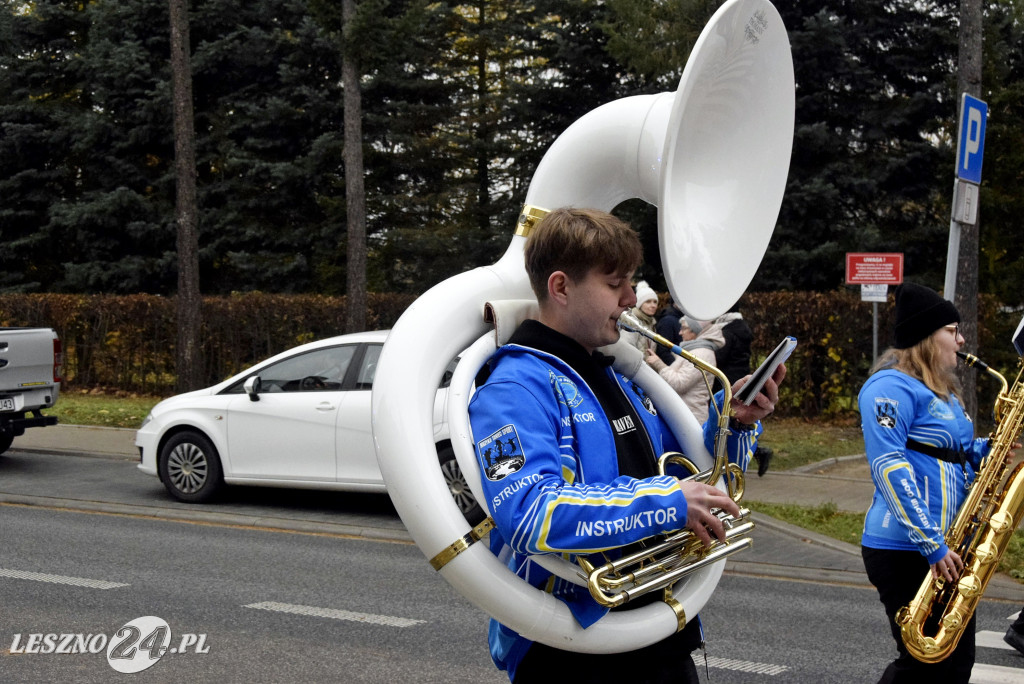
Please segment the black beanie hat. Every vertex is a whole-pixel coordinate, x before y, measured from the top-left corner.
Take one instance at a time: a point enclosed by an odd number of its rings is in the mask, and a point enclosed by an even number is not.
[[[960,316],[954,305],[929,288],[906,281],[895,290],[895,348],[905,349],[915,345],[943,326],[960,322]]]

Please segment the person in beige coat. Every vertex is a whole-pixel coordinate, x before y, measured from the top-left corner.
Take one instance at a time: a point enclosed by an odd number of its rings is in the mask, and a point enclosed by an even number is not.
[[[703,423],[708,417],[711,394],[703,372],[687,360],[677,356],[671,365],[667,365],[650,349],[646,355],[646,362],[658,372],[683,399],[699,423]],[[723,346],[725,342],[721,324],[707,321],[701,321],[685,315],[682,320],[681,330],[683,341],[679,346],[709,365],[715,366],[715,351]],[[710,377],[710,382],[714,381],[714,377]]]

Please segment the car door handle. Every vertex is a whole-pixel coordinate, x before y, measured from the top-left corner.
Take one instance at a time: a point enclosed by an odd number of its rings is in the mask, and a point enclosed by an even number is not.
[[[331,411],[335,409],[335,407],[332,403],[328,402],[322,402],[315,407],[317,411]]]

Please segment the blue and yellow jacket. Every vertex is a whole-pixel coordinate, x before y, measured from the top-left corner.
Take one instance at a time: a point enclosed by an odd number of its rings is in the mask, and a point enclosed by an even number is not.
[[[491,375],[470,401],[469,411],[484,492],[497,527],[490,534],[491,550],[498,555],[506,545],[512,553],[508,566],[535,587],[543,587],[565,603],[585,629],[608,612],[592,599],[587,589],[562,580],[528,559],[530,554],[589,554],[609,550],[685,526],[687,505],[677,479],[671,475],[637,479],[619,475],[613,430],[593,391],[576,372],[558,357],[524,346],[508,344],[491,357]],[[681,450],[676,440],[643,390],[626,377],[607,367],[641,419],[655,454]],[[492,619],[489,638],[492,657],[499,668],[509,670],[510,676],[532,642]],[[729,459],[745,468],[754,451],[760,423],[755,431],[733,433],[729,438]],[[716,427],[711,420],[704,427],[704,439],[710,451]]]
[[[886,369],[873,374],[861,389],[859,403],[865,446],[875,490],[872,503],[866,516],[861,545],[872,548],[899,550],[917,550],[932,564],[944,557],[948,550],[944,538],[967,494],[981,460],[988,451],[988,438],[974,438],[974,425],[955,396],[944,402],[921,381],[895,369]],[[933,447],[963,452],[964,463],[944,461],[908,447],[908,440]]]

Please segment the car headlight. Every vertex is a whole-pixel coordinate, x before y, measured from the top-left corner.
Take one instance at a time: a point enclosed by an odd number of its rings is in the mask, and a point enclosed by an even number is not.
[[[153,420],[153,416],[152,413],[148,413],[142,422],[139,429],[140,429],[144,428],[147,424]]]

